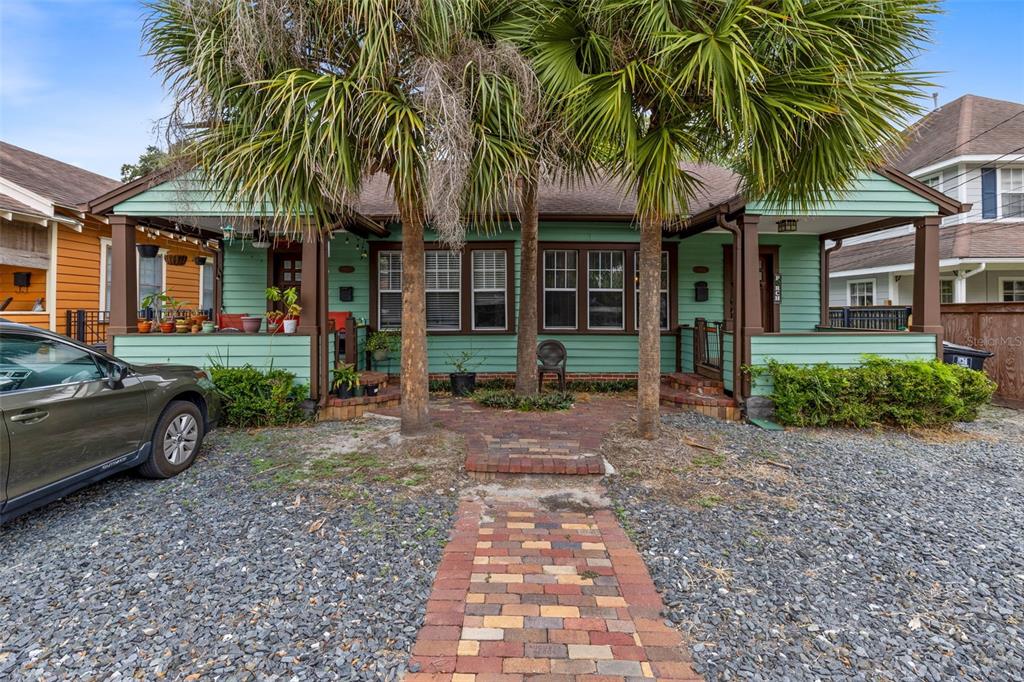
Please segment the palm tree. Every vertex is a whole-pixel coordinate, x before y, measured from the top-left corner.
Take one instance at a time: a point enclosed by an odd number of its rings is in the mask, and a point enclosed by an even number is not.
[[[597,151],[602,166],[636,196],[640,234],[638,432],[649,439],[658,433],[660,363],[659,280],[662,230],[688,214],[688,200],[699,181],[682,166],[687,162],[708,162],[730,166],[742,176],[746,195],[803,207],[825,200],[831,192],[847,187],[860,172],[879,163],[888,147],[897,144],[901,121],[920,111],[915,103],[928,83],[907,67],[920,42],[927,38],[927,15],[935,11],[932,0],[727,0],[715,2],[624,0],[548,0],[541,13],[548,17],[538,30],[550,39],[534,41],[534,60],[541,83],[576,83],[564,105],[580,141]]]
[[[466,23],[463,3],[451,1],[409,3],[398,0],[340,0],[336,2],[310,2],[306,0],[154,0],[145,30],[150,52],[176,101],[171,125],[188,142],[183,149],[227,200],[253,207],[271,203],[276,224],[287,231],[332,224],[356,202],[365,178],[383,172],[394,196],[402,226],[403,279],[401,373],[403,434],[419,433],[427,426],[428,374],[426,342],[424,232],[432,190],[429,170],[431,150],[418,70],[422,55],[444,54]]]

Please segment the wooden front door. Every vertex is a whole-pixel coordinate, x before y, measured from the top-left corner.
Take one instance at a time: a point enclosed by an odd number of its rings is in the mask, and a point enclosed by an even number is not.
[[[779,246],[764,245],[759,247],[759,270],[758,274],[760,285],[759,289],[761,298],[761,325],[765,332],[778,332],[778,304],[775,299],[775,285],[779,256]],[[727,329],[732,330],[739,326],[736,311],[734,284],[732,275],[733,267],[732,245],[724,245],[723,281],[724,291],[723,312]]]
[[[301,292],[302,276],[302,262],[301,251],[274,252],[273,285],[283,290],[294,287]]]

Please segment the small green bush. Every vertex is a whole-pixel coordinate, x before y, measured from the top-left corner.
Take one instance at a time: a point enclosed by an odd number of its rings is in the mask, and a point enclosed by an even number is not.
[[[842,368],[824,364],[806,367],[770,362],[767,368],[755,370],[755,374],[765,374],[772,379],[776,420],[785,425],[804,426],[841,426],[864,427],[879,423],[905,427],[936,427],[959,421],[970,421],[976,418],[979,408],[991,398],[996,386],[984,373],[939,361],[900,361],[867,356],[862,367]]]
[[[229,426],[246,427],[280,426],[302,422],[305,418],[302,408],[302,403],[308,395],[308,387],[294,384],[295,375],[284,370],[276,369],[265,371],[247,365],[242,367],[214,367],[210,372],[211,378],[223,398],[223,410],[222,423]]]
[[[483,406],[502,409],[514,409],[522,411],[545,411],[569,409],[574,401],[574,395],[570,392],[549,392],[530,397],[519,397],[511,389],[478,389],[473,395],[473,399]]]
[[[571,379],[567,381],[567,388],[569,391],[582,393],[615,393],[632,392],[637,390],[637,379],[631,379],[597,380],[577,379]]]

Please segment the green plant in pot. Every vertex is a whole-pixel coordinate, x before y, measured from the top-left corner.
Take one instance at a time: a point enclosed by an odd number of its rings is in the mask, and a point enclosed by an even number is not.
[[[342,363],[331,370],[332,378],[332,388],[339,398],[351,398],[355,396],[360,384],[359,374],[354,365]]]
[[[156,312],[155,305],[160,302],[165,295],[164,292],[154,292],[144,297],[141,302],[141,310],[152,310]],[[140,316],[137,320],[137,328],[140,333],[148,333],[152,331],[153,323],[152,319]]]
[[[274,334],[280,332],[281,322],[284,316],[283,312],[279,310],[271,310],[266,313],[265,316],[267,320],[268,333]]]
[[[459,397],[468,396],[476,390],[476,372],[471,371],[472,367],[476,365],[476,352],[469,350],[464,350],[457,355],[449,355],[449,363],[454,371],[449,374],[451,384],[452,394]]]
[[[366,342],[365,349],[373,354],[373,357],[376,362],[382,362],[388,360],[391,353],[396,351],[399,347],[400,341],[400,336],[399,332],[387,330],[380,330],[370,334]]]
[[[298,304],[299,296],[298,288],[292,287],[283,290],[278,287],[268,287],[265,293],[267,300],[272,303],[282,303],[284,310],[271,311],[267,313],[269,331],[274,334],[277,330],[277,325],[283,325],[283,331],[287,334],[293,334],[297,331],[298,316],[303,308]],[[275,320],[270,319],[273,313]]]

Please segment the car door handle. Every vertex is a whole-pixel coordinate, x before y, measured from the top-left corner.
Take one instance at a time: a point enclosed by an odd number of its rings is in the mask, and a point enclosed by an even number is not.
[[[47,411],[37,410],[25,412],[10,417],[11,422],[31,423],[41,421],[50,415]]]

